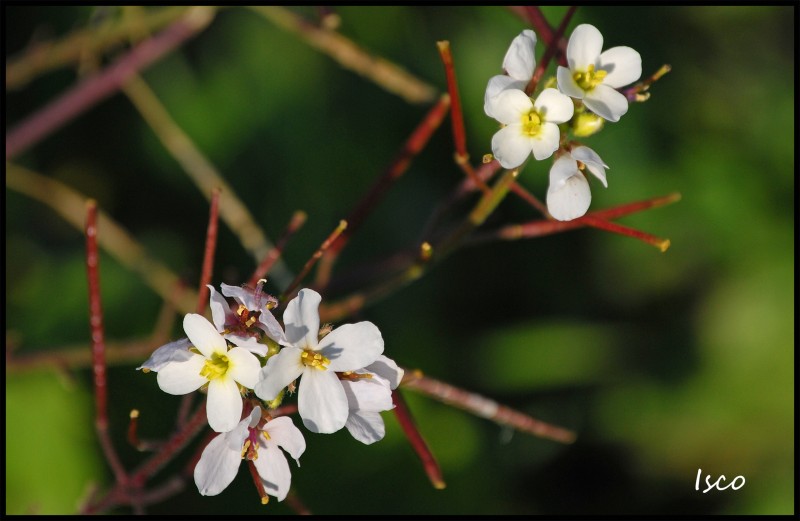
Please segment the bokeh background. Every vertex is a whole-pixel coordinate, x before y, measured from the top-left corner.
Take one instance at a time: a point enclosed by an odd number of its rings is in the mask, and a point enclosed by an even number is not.
[[[668,62],[673,70],[651,88],[652,98],[586,141],[611,166],[607,191],[593,183],[594,210],[680,191],[680,203],[625,218],[620,222],[672,240],[666,253],[629,238],[588,229],[535,240],[486,244],[457,251],[415,282],[351,318],[378,323],[386,342],[386,353],[402,365],[480,393],[578,433],[578,442],[568,446],[513,432],[409,391],[404,392],[421,429],[442,466],[447,489],[433,489],[391,413],[385,413],[387,438],[371,447],[359,444],[344,430],[332,435],[307,435],[308,449],[293,472],[293,486],[314,513],[595,514],[794,514],[794,160],[796,7],[581,7],[569,26],[592,22],[605,36],[605,48],[626,44],[641,52],[646,75]],[[295,273],[385,168],[430,105],[412,105],[347,69],[247,8],[221,10],[207,29],[142,74],[177,122],[221,172],[271,238],[277,239],[294,210],[304,209],[310,218],[285,251],[286,263]],[[60,181],[93,198],[155,256],[192,285],[199,279],[208,203],[122,93],[105,100],[16,158],[14,162]],[[21,368],[6,367],[6,513],[72,513],[93,482],[103,489],[113,482],[94,435],[90,369]],[[483,91],[489,77],[497,73],[508,44],[527,24],[504,7],[352,7],[338,9],[341,33],[441,90],[447,88],[435,41],[449,39],[455,60],[472,158],[488,153],[496,123],[483,114]],[[18,357],[45,350],[89,347],[84,237],[49,207],[6,188],[6,342]],[[413,245],[433,208],[463,178],[454,161],[448,120],[341,255],[334,276]],[[124,442],[130,409],[140,409],[142,437],[162,438],[170,431],[180,398],[161,393],[153,376],[135,371],[131,361],[113,365],[109,371],[112,435],[129,469],[145,458]],[[111,342],[147,338],[158,319],[162,299],[113,257],[102,254],[101,272],[107,336]],[[6,60],[20,54],[31,40],[56,38],[123,13],[120,8],[4,6]],[[247,472],[242,468],[235,482],[218,497],[202,498],[190,481],[183,492],[147,510],[151,513],[292,513],[285,504],[260,505]],[[80,73],[69,67],[49,73],[5,94],[6,131],[76,82]],[[226,225],[221,224],[213,281],[239,284],[248,278],[255,263]],[[695,491],[697,469],[714,476],[745,476],[747,485],[737,491]],[[484,228],[536,218],[531,208],[509,196]],[[549,164],[530,162],[519,181],[543,200]],[[544,8],[551,25],[557,25],[567,8]],[[297,9],[313,21],[316,10]]]

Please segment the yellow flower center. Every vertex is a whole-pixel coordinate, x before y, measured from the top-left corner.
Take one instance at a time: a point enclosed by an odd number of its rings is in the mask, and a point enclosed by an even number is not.
[[[228,357],[224,354],[213,353],[211,359],[207,360],[204,366],[200,372],[200,375],[210,380],[212,380],[224,376],[230,367],[230,362]]]
[[[524,114],[521,116],[522,124],[522,133],[532,138],[540,133],[542,122],[542,118],[536,110],[532,108],[529,112]]]
[[[573,77],[578,86],[585,91],[588,91],[593,89],[602,82],[607,74],[607,71],[601,70],[596,71],[594,64],[588,66],[587,71],[583,72],[574,72]]]
[[[304,350],[301,356],[301,360],[304,365],[315,368],[321,370],[327,370],[327,366],[331,361],[319,353],[309,350]]]

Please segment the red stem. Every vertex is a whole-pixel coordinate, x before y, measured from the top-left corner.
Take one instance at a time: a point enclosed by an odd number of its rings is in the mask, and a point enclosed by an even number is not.
[[[213,12],[209,7],[191,10],[182,18],[157,35],[141,43],[106,69],[76,85],[13,128],[6,137],[6,160],[9,160],[47,136],[63,125],[121,88],[130,77],[159,59],[205,27],[211,19]]]
[[[280,257],[288,241],[304,224],[307,218],[307,214],[302,211],[295,211],[282,236],[276,244],[274,248],[272,248],[254,271],[248,283],[249,286],[254,287],[260,280],[266,276],[273,265]]]
[[[392,393],[392,399],[395,406],[393,411],[410,443],[422,462],[425,471],[430,481],[436,489],[444,489],[446,485],[443,479],[440,467],[430,449],[420,433],[402,396],[396,388]]]
[[[345,230],[349,224],[346,220],[341,220],[336,229],[330,234],[306,263],[302,270],[278,299],[282,301],[286,299],[291,298],[293,293],[323,254],[336,240]]]
[[[530,94],[534,92],[550,61],[559,49],[560,42],[568,24],[578,6],[571,6],[568,10],[554,34],[549,38],[547,47],[542,57],[526,90],[526,93]]]
[[[449,96],[450,96],[451,110],[450,109],[453,135],[456,152],[459,156],[467,157],[465,132],[459,92],[455,72],[449,41],[440,41],[436,43],[444,66]]]
[[[218,213],[220,193],[220,188],[214,188],[211,194],[210,208],[205,247],[204,256],[198,294],[197,313],[202,314],[208,304],[209,298],[209,290],[207,286],[211,281],[213,269],[218,230]]]
[[[99,275],[99,252],[97,242],[97,202],[91,199],[87,203],[86,232],[86,258],[89,295],[89,307],[92,344],[92,359],[93,369],[96,413],[95,426],[102,449],[119,485],[127,482],[128,477],[111,442],[108,431],[107,402],[107,388],[104,333],[102,303]]]

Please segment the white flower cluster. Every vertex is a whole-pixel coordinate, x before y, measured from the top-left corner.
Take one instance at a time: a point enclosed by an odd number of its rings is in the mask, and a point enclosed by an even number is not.
[[[536,36],[532,30],[525,30],[512,41],[503,61],[504,75],[493,76],[488,82],[484,102],[485,113],[504,125],[492,138],[492,152],[501,165],[506,169],[518,168],[532,154],[537,161],[557,155],[550,172],[550,182],[547,194],[547,210],[556,219],[564,221],[575,219],[585,214],[590,204],[591,194],[588,182],[582,171],[586,168],[607,187],[605,171],[608,167],[593,150],[567,138],[569,128],[576,137],[587,136],[601,130],[604,120],[616,122],[628,111],[628,100],[618,89],[639,79],[642,71],[640,54],[629,47],[615,47],[602,52],[603,36],[593,25],[581,24],[573,31],[566,49],[568,67],[558,66],[556,78],[557,88],[544,88],[533,100],[525,91],[533,77],[536,66],[535,52]]]
[[[385,427],[379,412],[393,409],[391,391],[399,385],[404,371],[383,354],[384,341],[375,324],[366,321],[320,331],[318,307],[322,297],[313,290],[303,289],[289,302],[283,316],[284,328],[270,312],[278,301],[261,292],[262,281],[255,291],[221,283],[222,296],[209,286],[213,324],[199,314],[187,314],[182,322],[187,338],[161,346],[139,369],[157,372],[158,387],[169,394],[182,395],[201,389],[207,390],[207,416],[210,427],[220,433],[206,446],[194,471],[195,482],[201,495],[217,495],[232,482],[242,459],[251,461],[258,472],[264,491],[282,501],[288,492],[291,481],[289,465],[280,447],[298,462],[306,446],[303,435],[287,416],[271,417],[270,410],[279,404],[287,389],[297,389],[299,414],[306,429],[316,433],[332,433],[345,426],[355,439],[369,445],[385,437]],[[231,307],[224,297],[231,297],[235,303]]]

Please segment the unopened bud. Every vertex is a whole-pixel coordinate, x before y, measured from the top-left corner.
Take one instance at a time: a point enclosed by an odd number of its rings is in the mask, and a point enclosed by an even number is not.
[[[585,137],[590,136],[602,130],[605,120],[599,116],[595,114],[587,112],[582,112],[577,114],[576,114],[572,121],[572,128],[574,136],[579,137]]]

